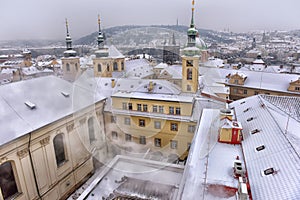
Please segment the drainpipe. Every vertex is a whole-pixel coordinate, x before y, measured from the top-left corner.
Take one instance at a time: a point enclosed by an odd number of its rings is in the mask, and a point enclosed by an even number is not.
[[[40,193],[38,185],[37,178],[34,168],[32,157],[30,149],[31,141],[31,131],[29,134],[28,148],[27,146],[28,149],[30,161],[33,174],[35,184],[37,192],[39,199],[42,199],[42,197]]]

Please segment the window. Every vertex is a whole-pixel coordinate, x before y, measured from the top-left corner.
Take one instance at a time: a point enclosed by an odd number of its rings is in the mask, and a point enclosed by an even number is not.
[[[275,172],[274,168],[269,168],[265,170],[264,171],[264,175],[269,175],[274,173]]]
[[[101,64],[98,64],[98,72],[101,72]]]
[[[171,123],[171,129],[170,127],[171,131],[178,131],[178,124],[176,123]]]
[[[111,123],[116,123],[116,116],[111,116]]]
[[[238,80],[236,78],[234,81],[234,84],[238,84]]]
[[[109,68],[109,64],[107,64],[106,70],[109,72],[110,71]]]
[[[174,114],[174,107],[169,107],[169,114]]]
[[[126,141],[130,142],[132,139],[132,135],[130,134],[125,134],[125,141]]]
[[[195,131],[195,126],[193,125],[188,125],[188,132],[190,133],[194,133]]]
[[[187,80],[192,80],[192,76],[193,76],[192,72],[192,68],[188,68],[187,71]]]
[[[160,138],[156,138],[155,137],[154,142],[155,147],[161,147],[161,139]]]
[[[127,103],[123,102],[122,104],[122,108],[123,110],[127,110]]]
[[[157,105],[153,105],[153,112],[158,112],[158,108]]]
[[[118,70],[118,66],[117,62],[114,62],[113,66],[113,70],[116,71]]]
[[[176,112],[175,113],[176,115],[180,115],[181,114],[181,110],[180,107],[176,107]]]
[[[296,92],[297,91],[300,91],[300,87],[295,87]]]
[[[237,88],[233,88],[233,93],[236,94],[238,93],[238,89]]]
[[[154,128],[157,129],[161,129],[161,122],[159,121],[154,121]]]
[[[121,62],[121,69],[124,70],[124,62]]]
[[[139,126],[141,127],[145,127],[145,120],[143,119],[139,119]]]
[[[88,119],[88,127],[89,139],[90,143],[91,143],[96,140],[95,135],[94,124],[94,120],[92,117]]]
[[[78,67],[77,63],[75,63],[75,67],[76,71],[78,71]]]
[[[159,113],[164,113],[164,106],[159,106]]]
[[[118,133],[116,131],[112,131],[112,139],[117,139],[118,137]]]
[[[186,66],[190,67],[193,66],[193,60],[187,60],[186,62]]]
[[[146,112],[147,112],[148,109],[146,108],[148,108],[147,105],[148,104],[143,104],[143,111]]]
[[[130,125],[131,123],[131,121],[129,117],[125,117],[124,120],[124,124],[126,125]]]
[[[266,148],[264,147],[266,146],[262,145],[258,147],[257,146],[256,151],[260,151]]]
[[[176,140],[170,140],[170,145],[171,149],[177,149],[177,147],[178,141]]]
[[[254,95],[258,95],[260,93],[258,91],[254,91]]]
[[[13,168],[12,162],[6,162],[0,165],[0,186],[3,198],[4,199],[13,199],[11,198],[14,194],[15,196],[18,192],[18,190]]]
[[[62,133],[57,135],[56,135],[53,140],[54,149],[55,153],[56,162],[58,167],[62,165],[66,160],[65,152],[64,141],[63,135]]]
[[[134,109],[132,107],[132,103],[128,103],[128,109],[130,110]]]
[[[145,146],[146,142],[146,137],[144,136],[140,136],[140,144],[144,144]]]
[[[265,93],[266,95],[270,95],[270,93]]]
[[[243,90],[243,94],[247,94],[247,90]]]
[[[69,71],[70,71],[70,66],[68,62],[66,65],[66,70]]]
[[[187,85],[187,91],[191,91],[191,85]]]
[[[137,104],[137,109],[138,111],[142,111],[142,105],[141,104]]]

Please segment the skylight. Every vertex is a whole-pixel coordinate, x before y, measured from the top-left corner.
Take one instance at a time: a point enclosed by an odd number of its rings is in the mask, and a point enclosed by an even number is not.
[[[244,101],[239,104],[244,104],[246,102]]]
[[[274,173],[275,172],[274,168],[269,168],[265,170],[264,171],[264,175],[270,175]]]
[[[250,118],[248,118],[247,121],[248,122],[252,121],[254,118],[252,117]]]
[[[250,108],[248,108],[243,111],[244,112],[246,112],[250,110]]]
[[[261,131],[257,129],[255,129],[251,131],[251,134],[255,134]]]
[[[30,108],[31,109],[35,109],[36,107],[37,106],[33,103],[29,101],[25,101],[27,102],[24,102],[26,106]]]
[[[265,149],[265,146],[263,145],[259,146],[256,148],[256,151],[261,151]]]
[[[71,95],[69,93],[65,92],[62,91],[61,94],[65,97],[69,97]]]

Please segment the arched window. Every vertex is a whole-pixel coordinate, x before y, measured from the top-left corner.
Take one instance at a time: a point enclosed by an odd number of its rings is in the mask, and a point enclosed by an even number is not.
[[[117,62],[114,62],[113,66],[113,70],[116,71],[118,70],[118,66]]]
[[[62,165],[66,160],[65,149],[64,144],[64,140],[62,132],[61,134],[56,135],[53,140],[54,149],[55,153],[56,161],[58,167]]]
[[[16,182],[15,175],[12,162],[10,161],[8,162],[6,162],[0,165],[0,186],[3,198],[4,199],[11,199],[12,196],[18,193],[17,183]]]
[[[101,72],[101,64],[99,62],[98,67],[98,72]]]
[[[121,70],[124,70],[124,62],[121,62]]]
[[[89,139],[89,140],[91,144],[94,140],[96,140],[95,136],[94,123],[94,118],[92,117],[88,119],[88,125]]]
[[[70,71],[70,66],[68,62],[66,65],[66,70],[69,71]]]
[[[110,71],[109,68],[109,64],[107,64],[107,71],[109,72]]]
[[[75,63],[75,67],[76,71],[78,71],[78,67],[77,63]]]
[[[192,80],[192,68],[188,68],[187,71],[187,80]]]

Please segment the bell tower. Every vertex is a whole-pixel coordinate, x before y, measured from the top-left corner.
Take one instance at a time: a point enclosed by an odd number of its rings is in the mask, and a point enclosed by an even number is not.
[[[182,64],[182,92],[191,93],[196,93],[198,90],[199,63],[200,57],[200,50],[196,45],[196,37],[198,33],[197,29],[195,28],[194,19],[194,0],[192,2],[192,14],[190,27],[187,32],[188,39],[187,46],[187,47],[183,49]]]
[[[70,37],[68,23],[67,18],[66,20],[66,30],[67,34],[66,39],[66,51],[64,51],[64,57],[60,60],[62,60],[63,76],[64,79],[71,82],[75,81],[76,79],[80,74],[81,73],[80,68],[80,61],[78,56],[77,58],[77,53],[72,47],[72,38]]]

